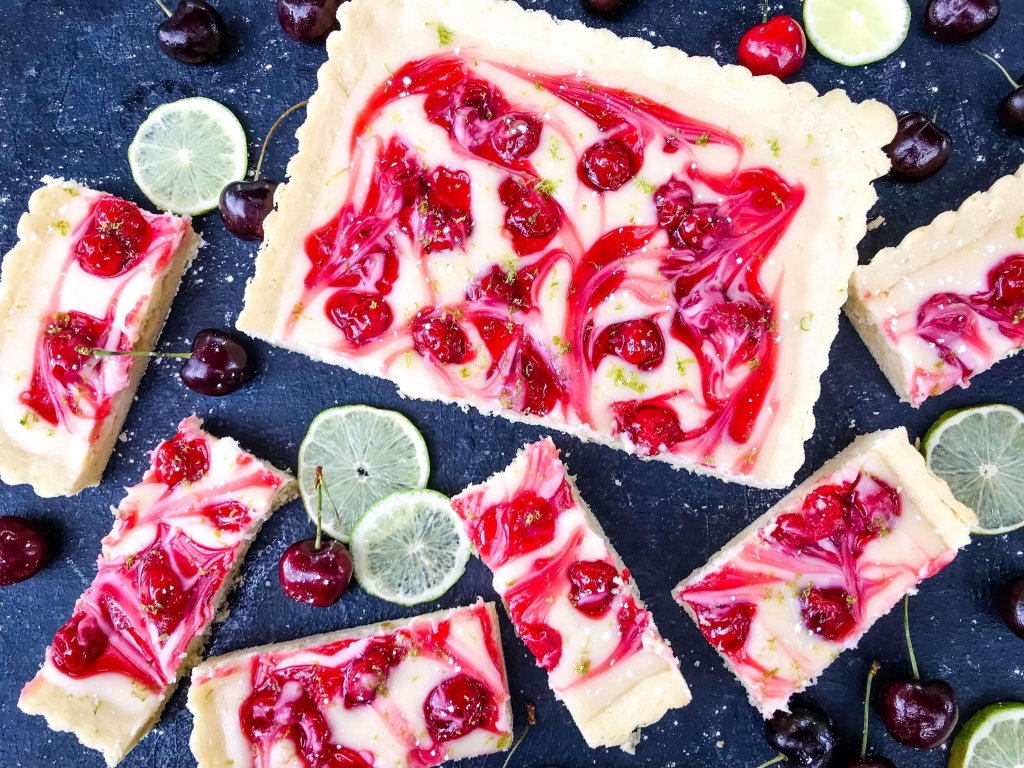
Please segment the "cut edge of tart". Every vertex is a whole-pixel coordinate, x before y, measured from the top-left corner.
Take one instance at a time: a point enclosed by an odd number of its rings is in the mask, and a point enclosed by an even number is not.
[[[661,636],[631,574],[579,492],[574,479],[560,459],[558,449],[550,438],[522,447],[510,465],[481,483],[470,486],[451,500],[453,507],[465,523],[470,540],[483,545],[475,529],[486,525],[485,518],[499,508],[512,506],[524,492],[538,496],[556,509],[555,528],[550,532],[554,538],[545,546],[527,549],[524,537],[521,550],[496,568],[507,568],[510,563],[520,572],[526,558],[533,558],[533,565],[559,556],[547,550],[567,532],[558,533],[558,518],[575,509],[582,518],[576,525],[585,538],[579,545],[590,557],[614,564],[616,589],[623,590],[635,609],[633,621],[639,616],[645,617],[639,645],[620,658],[617,646],[607,660],[594,656],[588,641],[583,643],[581,655],[576,662],[576,678],[563,690],[557,690],[551,677],[560,666],[556,660],[551,667],[534,652],[540,647],[526,642],[539,667],[546,669],[553,694],[565,705],[589,747],[619,747],[632,755],[640,740],[642,729],[658,723],[670,710],[688,706],[692,696],[668,641]],[[596,679],[570,701],[562,694],[585,682],[593,665],[600,669],[600,676],[612,674],[616,667],[641,654],[661,669],[629,669],[625,674],[632,681],[621,693],[584,718],[584,708],[601,695],[601,682]],[[555,604],[561,592],[540,600],[523,599],[521,617],[511,619],[517,634],[522,639],[526,615],[540,603]],[[493,569],[494,584],[511,618],[508,596],[525,582],[499,585],[499,574]],[[545,525],[541,516],[530,512],[520,533],[524,535]],[[551,498],[541,495],[523,483],[554,484],[561,479]],[[572,638],[563,641],[559,633],[559,661]],[[507,525],[502,537],[513,547],[511,530]],[[628,605],[613,599],[614,610],[620,611]],[[491,568],[478,546],[473,544],[477,555]],[[556,470],[549,478],[544,469],[545,463]],[[571,498],[555,502],[568,489]],[[595,627],[585,626],[582,634],[592,633]],[[613,680],[611,686],[623,687],[620,680]],[[567,503],[564,509],[555,508],[555,504]],[[580,532],[568,531],[570,537]]]
[[[69,250],[80,245],[98,200],[113,200],[140,212],[151,227],[158,222],[181,229],[165,236],[181,238],[170,254],[157,252],[153,243],[141,258],[154,263],[152,272],[134,282],[142,285],[151,277],[148,296],[139,294],[132,282],[144,265],[136,265],[110,279],[123,278],[118,295],[128,286],[143,305],[141,320],[136,323],[139,306],[131,308],[112,305],[112,323],[117,325],[121,343],[139,351],[151,351],[159,337],[182,278],[204,241],[192,228],[190,219],[149,213],[106,193],[96,192],[77,183],[45,177],[45,185],[31,194],[28,210],[18,222],[18,244],[3,258],[0,293],[0,353],[6,361],[0,379],[0,394],[15,399],[2,410],[6,414],[0,422],[0,480],[11,485],[28,483],[40,497],[70,496],[99,483],[149,361],[147,356],[104,358],[98,363],[114,383],[110,392],[103,392],[87,407],[94,408],[91,433],[85,432],[90,420],[73,415],[74,406],[54,408],[76,422],[74,435],[61,418],[53,424],[20,399],[31,385],[38,356],[37,342],[48,314],[76,316],[85,308],[61,302],[59,295],[47,301],[37,284],[65,286],[74,257]],[[107,310],[90,297],[71,297],[71,304],[88,304],[92,309]],[[91,278],[75,267],[77,286],[86,285]],[[52,250],[64,247],[65,255],[60,269],[51,271],[61,258]],[[70,212],[89,197],[92,208]],[[25,338],[31,335],[33,352],[28,358]],[[74,372],[86,363],[78,362],[67,367]],[[99,338],[88,339],[97,345],[105,343]]]
[[[401,682],[391,686],[383,684],[407,659],[414,663],[432,654],[405,649],[406,634],[401,637],[403,652],[397,656],[382,649],[376,665],[366,665],[378,677],[375,689],[366,688],[365,675],[353,675],[354,665],[378,649],[371,641],[393,641],[402,632],[426,631],[451,637],[453,622],[476,621],[490,636],[465,639],[456,632],[463,653],[473,652],[473,645],[485,647],[498,679],[500,702],[492,701],[494,726],[501,731],[475,745],[464,742],[483,726],[472,726],[468,732],[426,747],[425,761],[415,765],[436,765],[448,760],[472,757],[508,750],[513,740],[512,708],[495,604],[479,599],[472,605],[261,646],[239,650],[208,659],[194,668],[186,705],[194,718],[189,746],[200,768],[218,768],[226,764],[245,768],[264,765],[271,755],[262,753],[245,732],[243,708],[256,694],[253,675],[267,681],[274,671],[287,670],[291,659],[311,660],[317,670],[341,673],[341,687],[333,691],[327,707],[337,707],[337,718],[362,706],[372,707],[378,697],[389,697],[397,686],[410,695],[424,695],[421,675],[403,674]],[[433,741],[431,734],[409,729],[404,708],[427,705],[431,694],[446,681],[467,674],[454,658],[448,658],[446,671],[424,668],[423,677],[437,675],[445,679],[431,691],[426,691],[423,705],[402,701],[387,702],[385,712],[396,716],[395,727],[404,734],[404,746],[396,739],[386,746],[372,728],[381,725],[366,719],[358,736],[383,748],[406,749],[407,755],[388,765],[409,766],[408,753],[423,751],[421,740]],[[375,756],[367,760],[365,746],[330,742],[322,747],[340,752],[347,761],[338,764],[362,768],[380,764]],[[299,762],[294,743],[285,734],[264,734],[273,755],[290,755]],[[370,640],[355,656],[338,659],[341,669],[327,663],[331,657],[343,657],[348,647]],[[436,751],[445,743],[456,743],[458,753]],[[307,724],[319,719],[319,713],[306,715]],[[335,734],[344,737],[337,726],[327,726]]]
[[[291,475],[249,454],[231,437],[214,437],[202,429],[202,420],[192,416],[182,421],[177,434],[207,439],[256,468],[268,479],[272,477],[277,484],[262,509],[250,508],[254,512],[245,521],[221,582],[208,600],[204,611],[210,617],[183,647],[177,660],[170,658],[164,660],[171,669],[173,678],[154,690],[122,673],[105,671],[73,677],[56,668],[53,662],[52,643],[47,649],[43,666],[34,678],[23,687],[17,706],[25,714],[42,716],[51,730],[72,733],[82,745],[101,752],[108,766],[117,765],[156,724],[181,679],[200,659],[215,624],[223,620],[227,596],[239,581],[245,556],[263,523],[278,509],[298,496],[297,484]],[[122,515],[134,515],[125,506],[136,489],[142,489],[141,502],[152,492],[142,486],[157,481],[152,465],[140,484],[130,489],[121,506],[115,509],[115,529],[105,538],[98,564],[103,565],[111,542]],[[76,616],[85,596],[90,594],[101,577],[99,573],[75,606]],[[193,493],[185,508],[192,509],[203,503],[201,495]],[[140,559],[129,555],[120,567],[127,568]],[[129,708],[118,707],[117,700],[129,701]],[[215,541],[220,541],[220,531],[212,526]],[[160,444],[154,453],[167,444],[169,440]],[[219,487],[211,489],[214,499]],[[220,507],[233,502],[221,501]],[[97,685],[90,689],[90,681]]]
[[[766,719],[779,710],[787,710],[790,697],[811,687],[841,653],[855,646],[872,625],[907,594],[915,594],[920,584],[946,566],[970,540],[970,530],[976,519],[973,512],[954,498],[945,482],[929,471],[920,453],[910,444],[904,427],[862,435],[737,535],[673,590],[673,596],[744,687],[751,703]],[[819,515],[812,523],[805,507],[813,491],[831,492],[840,483],[852,489],[850,505],[867,513],[858,532],[846,543],[839,563],[833,564],[830,554],[841,546],[827,539],[807,543],[815,552],[789,557],[777,553],[813,526],[823,529],[838,524],[837,535],[847,536],[849,508],[844,506],[845,524],[832,518],[828,505],[818,504]],[[831,572],[841,570],[847,556],[855,558],[848,566],[855,571],[862,566],[873,583],[851,585]],[[871,551],[872,563],[865,550],[898,535],[901,552]],[[893,510],[894,517],[877,516],[866,500]],[[764,664],[788,658],[794,669]],[[763,619],[758,613],[767,606],[780,612]],[[926,533],[930,541],[913,541],[910,534]],[[860,484],[866,477],[865,496],[860,495]],[[803,521],[783,521],[800,515]],[[714,601],[716,591],[725,601]],[[701,603],[701,593],[712,595]],[[919,570],[909,573],[912,562]],[[702,617],[697,608],[707,609]],[[915,515],[906,514],[908,505]]]
[[[917,408],[928,398],[957,386],[968,387],[971,378],[1024,348],[1024,293],[1009,298],[1018,312],[1007,317],[984,316],[966,307],[967,319],[942,316],[948,306],[955,311],[960,301],[987,298],[1000,287],[990,271],[1000,262],[1007,263],[1013,250],[1024,253],[1024,165],[1013,174],[1000,177],[990,188],[973,193],[957,209],[942,212],[929,223],[910,231],[898,245],[880,250],[868,264],[860,266],[852,273],[845,312],[901,400]],[[912,342],[922,349],[905,350],[923,355],[926,347],[935,359],[932,371],[899,354],[902,340],[918,334]],[[923,317],[924,302],[948,296],[933,309],[934,317]],[[1024,285],[1024,255],[1018,255],[1016,280]],[[958,358],[967,350],[980,364],[972,368]],[[891,292],[919,304],[907,309]],[[1000,331],[1019,327],[1018,339],[1012,339]],[[982,249],[994,248],[992,257],[982,257]],[[966,258],[969,263],[960,268],[952,262]],[[992,341],[1000,342],[1005,349],[991,350]],[[963,290],[979,289],[971,296],[961,295]],[[923,329],[927,332],[927,339],[918,333]],[[941,359],[944,346],[948,360]],[[924,273],[921,283],[914,281]]]
[[[328,39],[329,60],[318,72],[319,87],[308,104],[306,121],[298,131],[299,151],[288,166],[289,182],[277,191],[275,208],[265,223],[266,237],[236,326],[251,336],[355,371],[392,380],[406,396],[456,403],[513,420],[545,426],[703,474],[760,487],[787,487],[803,461],[803,443],[814,430],[813,412],[850,276],[857,263],[856,245],[866,232],[866,213],[877,197],[870,183],[888,170],[888,160],[881,148],[895,133],[895,115],[879,102],[853,103],[838,89],[820,96],[808,83],[788,85],[772,77],[753,77],[744,67],[720,66],[710,58],[692,57],[672,48],[655,48],[646,40],[619,36],[500,0],[435,0],[419,3],[390,0],[378,4],[356,0],[343,5],[339,13],[341,29]],[[422,375],[403,383],[383,370],[377,361],[337,351],[337,344],[303,342],[279,329],[301,316],[304,304],[289,301],[294,283],[291,274],[303,237],[321,225],[316,203],[324,188],[346,174],[330,165],[338,120],[351,117],[366,96],[366,80],[399,65],[395,46],[364,56],[361,51],[386,25],[390,40],[430,34],[436,51],[459,54],[460,46],[489,45],[510,59],[533,61],[557,71],[593,70],[595,79],[614,72],[619,88],[628,76],[658,92],[684,81],[742,114],[756,115],[762,131],[762,113],[773,115],[768,131],[795,130],[799,135],[755,142],[747,137],[747,152],[768,154],[769,164],[786,169],[786,157],[815,153],[803,163],[816,169],[821,219],[830,223],[799,242],[787,240],[786,255],[791,262],[798,250],[821,255],[810,268],[817,290],[802,291],[798,313],[780,313],[778,330],[787,336],[785,358],[776,378],[788,390],[771,402],[784,411],[782,425],[761,426],[759,441],[729,447],[737,454],[718,462],[699,444],[699,455],[685,456],[637,444],[621,426],[617,435],[603,427],[596,429],[578,419],[548,418],[478,398],[457,398]],[[632,370],[618,380],[637,389]],[[678,108],[688,110],[683,93]],[[753,371],[760,360],[747,361]],[[536,56],[542,50],[551,63]]]

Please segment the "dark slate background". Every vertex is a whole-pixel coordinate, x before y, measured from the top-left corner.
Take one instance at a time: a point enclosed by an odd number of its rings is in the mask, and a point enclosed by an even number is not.
[[[153,37],[162,12],[147,0],[1,0],[0,39],[0,253],[15,245],[15,223],[43,174],[65,176],[144,203],[126,164],[126,146],[150,109],[183,96],[202,95],[223,101],[240,115],[256,152],[262,135],[286,107],[309,96],[325,51],[291,42],[278,28],[271,0],[215,0],[231,28],[231,54],[218,66],[191,69],[160,54]],[[100,757],[16,710],[18,691],[36,670],[47,644],[91,578],[100,540],[112,523],[108,510],[139,477],[145,453],[191,411],[205,417],[212,432],[231,435],[278,465],[293,467],[299,442],[314,414],[336,404],[367,403],[408,413],[425,434],[434,460],[431,486],[450,495],[505,466],[519,447],[545,431],[436,405],[398,399],[392,386],[259,345],[260,377],[244,391],[222,400],[202,398],[181,386],[172,363],[155,363],[147,373],[102,486],[68,500],[41,501],[25,488],[0,488],[0,512],[45,520],[61,543],[50,566],[29,582],[0,590],[0,766],[101,766]],[[670,588],[782,495],[696,477],[555,434],[580,487],[637,579],[662,631],[675,647],[696,701],[648,730],[635,758],[618,751],[590,752],[505,621],[502,629],[519,720],[527,700],[536,702],[540,721],[511,762],[514,767],[564,766],[752,767],[773,756],[762,737],[762,723],[737,683],[670,598]],[[877,213],[887,221],[861,245],[862,260],[1021,164],[1023,145],[994,125],[995,106],[1008,89],[1002,75],[971,51],[974,46],[1002,57],[1015,74],[1024,69],[1024,4],[1008,0],[998,24],[973,44],[943,47],[921,29],[924,0],[913,0],[914,19],[909,39],[883,63],[847,70],[810,52],[803,76],[822,90],[843,86],[857,99],[877,97],[899,111],[935,111],[955,139],[954,157],[937,177],[915,186],[880,182]],[[959,692],[965,717],[992,701],[1024,698],[1024,643],[1007,631],[993,610],[993,588],[1024,571],[1024,533],[977,541],[911,602],[918,656],[925,674],[946,678]],[[266,525],[244,566],[244,585],[232,596],[230,618],[213,631],[213,653],[472,602],[479,595],[494,599],[485,570],[477,561],[442,602],[412,610],[376,601],[354,587],[338,605],[324,611],[290,602],[280,591],[275,568],[285,546],[313,531],[297,502],[282,510]],[[801,478],[862,432],[904,424],[918,437],[946,408],[1005,401],[1023,407],[1024,355],[1001,364],[970,387],[929,401],[917,412],[900,403],[844,318],[816,411],[819,422]],[[229,237],[215,214],[197,222],[208,244],[186,277],[161,344],[181,348],[203,327],[232,325],[253,263],[253,248]],[[742,31],[760,19],[760,2],[639,0],[612,28],[731,63]],[[881,660],[885,674],[903,674],[907,667],[898,611],[879,622],[854,652],[845,653],[808,695],[832,713],[845,751],[859,743],[861,690],[869,662]],[[183,685],[160,722],[125,761],[124,766],[191,766]],[[946,752],[916,753],[897,746],[873,715],[872,746],[904,768],[944,767]],[[266,172],[279,176],[293,150],[294,117],[270,150]],[[578,0],[523,0],[567,19],[581,16]],[[771,9],[799,16],[799,0],[774,1]],[[467,768],[501,767],[503,755],[466,763]]]

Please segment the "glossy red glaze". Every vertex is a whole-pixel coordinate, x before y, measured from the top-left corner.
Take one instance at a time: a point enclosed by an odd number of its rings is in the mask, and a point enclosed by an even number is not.
[[[703,635],[714,648],[727,655],[737,654],[745,647],[749,633],[752,619],[756,612],[756,607],[751,603],[735,602],[719,606],[692,605],[700,629]]]

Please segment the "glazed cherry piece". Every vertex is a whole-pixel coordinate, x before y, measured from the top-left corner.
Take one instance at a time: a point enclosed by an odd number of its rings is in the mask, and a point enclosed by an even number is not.
[[[278,570],[281,586],[286,596],[295,601],[319,607],[327,607],[336,603],[348,587],[352,576],[352,560],[347,548],[338,541],[329,541],[318,544],[314,538],[293,543],[281,556]]]
[[[1008,584],[1000,591],[997,604],[999,613],[1008,628],[1017,636],[1024,640],[1024,577]]]
[[[0,517],[0,587],[22,582],[33,576],[45,566],[50,558],[50,550],[46,537],[37,523],[21,517],[5,515]]]
[[[105,196],[96,203],[91,227],[81,238],[75,248],[75,256],[82,269],[88,273],[100,277],[113,277],[125,273],[134,266],[149,238],[150,226],[138,208],[131,203],[111,196]]]
[[[602,616],[608,609],[618,588],[617,581],[619,577],[617,570],[612,564],[602,561],[583,561],[572,564],[568,573],[570,585],[569,602],[580,612],[593,617]]]
[[[769,744],[786,758],[786,763],[803,768],[823,768],[828,765],[836,743],[831,721],[823,711],[813,705],[792,705],[790,712],[776,712],[766,724],[765,731]]]
[[[904,746],[920,749],[933,749],[942,745],[948,740],[958,722],[959,708],[955,690],[943,680],[921,681],[909,631],[909,596],[904,601],[904,627],[913,676],[912,679],[896,679],[888,681],[881,686],[877,707],[884,725],[893,737]]]
[[[583,0],[582,4],[585,11],[594,15],[605,18],[612,18],[622,13],[626,8],[632,4],[632,0]]]
[[[613,191],[618,189],[636,175],[638,169],[632,153],[625,143],[617,139],[610,138],[589,146],[582,154],[579,162],[578,173],[580,179],[594,190],[601,191]]]
[[[383,335],[391,327],[393,315],[389,305],[380,294],[368,294],[344,291],[338,291],[329,298],[325,306],[328,319],[340,329],[350,344],[357,347],[366,345]]]
[[[490,692],[481,681],[465,673],[461,673],[437,685],[427,697],[423,707],[427,731],[434,742],[441,743],[461,738],[478,728],[492,722],[496,715],[496,705]]]
[[[223,396],[236,391],[251,379],[253,374],[247,350],[233,335],[219,329],[204,329],[197,333],[193,340],[190,355],[181,366],[179,376],[186,386],[197,393],[209,396]]]
[[[158,40],[161,50],[167,55],[185,64],[198,65],[210,63],[220,55],[226,35],[225,23],[219,13],[205,0],[181,0],[173,13],[160,1],[156,0],[168,17],[158,27]]]
[[[929,0],[925,10],[924,24],[927,31],[937,39],[943,42],[962,42],[975,37],[991,27],[998,18],[1000,11],[1000,0]]]
[[[312,44],[322,43],[337,26],[337,13],[341,0],[277,0],[277,13],[279,22],[284,32],[293,39],[301,43]]]
[[[83,612],[76,612],[56,634],[50,650],[51,660],[57,669],[71,676],[79,675],[85,673],[93,663],[102,656],[108,645],[108,640],[98,622],[90,615]]]
[[[930,177],[942,168],[949,159],[952,149],[952,141],[950,135],[935,123],[933,119],[921,113],[914,112],[902,114],[898,119],[896,136],[884,149],[891,161],[890,177],[903,181],[918,181]]]
[[[249,241],[260,242],[264,239],[264,221],[274,207],[274,196],[279,183],[274,181],[260,180],[232,182],[225,187],[220,196],[219,209],[221,217],[228,231],[238,238]]]
[[[622,322],[610,327],[599,337],[599,345],[605,349],[600,350],[616,356],[643,371],[650,371],[658,367],[664,359],[665,346],[664,337],[659,327],[652,319],[641,318]]]
[[[797,73],[802,67],[806,58],[807,43],[805,34],[800,24],[790,16],[780,15],[750,29],[741,38],[738,49],[738,62],[756,75],[772,75],[780,79],[784,79]]]
[[[411,322],[411,334],[415,350],[423,357],[439,364],[461,364],[468,359],[470,351],[470,341],[454,316],[446,313],[437,314],[432,308],[427,308],[419,313]]]
[[[156,477],[159,481],[172,488],[184,482],[193,483],[201,479],[209,469],[209,451],[205,440],[201,438],[190,440],[180,433],[173,438],[163,443],[157,448],[153,461]]]

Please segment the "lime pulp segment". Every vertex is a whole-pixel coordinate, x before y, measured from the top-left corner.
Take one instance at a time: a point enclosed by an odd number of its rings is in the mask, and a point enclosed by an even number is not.
[[[997,534],[1008,532],[1024,526],[1024,431],[1024,413],[1008,405],[988,405],[951,412],[942,416],[929,431],[924,440],[924,450],[929,468],[947,482],[953,495],[977,514],[979,521],[974,533]]]
[[[970,719],[956,738],[950,751],[949,768],[1019,768],[1024,765],[1024,704],[1013,702],[993,704],[981,710]]]
[[[139,128],[128,150],[128,160],[135,182],[150,201],[160,209],[179,214],[197,215],[216,209],[222,189],[230,182],[242,179],[247,172],[248,150],[244,130],[235,115],[225,106],[208,98],[195,97],[164,104],[153,110]]]
[[[300,448],[298,477],[302,497],[309,517],[316,523],[319,499],[315,483],[316,467],[322,467],[323,486],[322,505],[323,530],[336,539],[347,542],[356,523],[372,505],[396,491],[423,488],[429,476],[429,458],[423,437],[409,420],[397,412],[376,409],[366,406],[344,406],[324,411],[314,419]]]
[[[358,524],[352,535],[351,546],[356,577],[367,592],[384,600],[405,605],[412,605],[437,599],[447,592],[463,574],[470,554],[470,546],[461,522],[445,496],[429,490],[416,490],[395,493],[371,508]]]
[[[911,10],[907,0],[805,0],[803,10],[804,24],[808,39],[819,53],[837,63],[847,66],[857,66],[876,62],[895,52],[905,40],[910,26]]]

